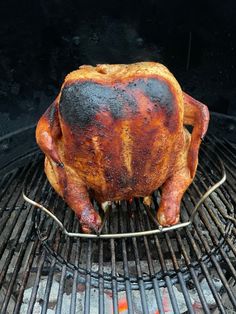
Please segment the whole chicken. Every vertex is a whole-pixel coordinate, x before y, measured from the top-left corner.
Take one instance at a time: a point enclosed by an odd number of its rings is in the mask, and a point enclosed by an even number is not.
[[[198,155],[200,143],[207,130],[209,119],[209,112],[206,106],[188,95],[182,91],[177,81],[167,68],[161,64],[153,62],[141,62],[127,65],[122,64],[116,65],[103,64],[95,67],[85,65],[67,75],[60,92],[56,99],[39,120],[36,131],[36,140],[41,149],[45,154],[45,171],[49,181],[58,194],[62,197],[76,214],[84,232],[88,233],[93,231],[97,232],[101,224],[101,219],[91,203],[91,198],[96,199],[101,204],[108,201],[128,200],[134,197],[149,197],[155,189],[161,187],[161,200],[157,215],[157,219],[162,226],[170,226],[178,223],[180,214],[180,203],[184,193],[193,180],[198,162]],[[193,126],[191,134],[183,125]]]

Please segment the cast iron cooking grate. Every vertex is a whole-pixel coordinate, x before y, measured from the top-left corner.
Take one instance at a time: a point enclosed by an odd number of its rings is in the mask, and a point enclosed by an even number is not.
[[[191,290],[195,290],[204,313],[210,313],[211,307],[216,307],[223,313],[227,313],[223,296],[227,295],[229,302],[236,309],[236,299],[233,289],[229,282],[230,278],[236,280],[236,250],[235,246],[236,235],[234,211],[236,190],[236,150],[227,140],[221,141],[214,137],[209,136],[202,146],[196,178],[186,193],[182,202],[181,221],[187,221],[197,202],[210,186],[221,179],[222,175],[221,169],[216,157],[216,152],[224,162],[228,179],[221,187],[211,194],[201,207],[194,220],[193,224],[185,228],[155,235],[116,239],[100,239],[72,238],[65,235],[55,222],[43,212],[24,202],[21,195],[24,180],[27,176],[26,190],[29,197],[46,206],[62,221],[67,230],[80,233],[80,225],[72,212],[50,186],[43,172],[43,155],[37,151],[32,153],[23,167],[17,167],[5,175],[1,180],[0,227],[1,238],[0,247],[0,283],[1,289],[1,314],[12,308],[14,313],[35,311],[35,307],[38,303],[41,313],[46,313],[48,309],[55,308],[56,313],[63,313],[65,294],[70,295],[68,312],[77,313],[79,293],[84,296],[80,312],[93,313],[94,291],[97,291],[97,306],[99,313],[107,313],[107,297],[109,290],[114,314],[119,312],[119,295],[124,293],[130,313],[138,313],[136,306],[140,303],[141,313],[149,313],[151,294],[159,312],[164,313],[163,291],[167,291],[173,313],[184,313],[179,303],[176,288],[182,293],[186,313],[194,313]],[[103,233],[135,232],[157,228],[140,199],[136,199],[131,202],[114,203],[103,229]],[[205,279],[214,301],[214,306],[209,304],[201,283]],[[51,298],[55,279],[58,284],[56,303],[51,305]],[[152,213],[159,203],[159,191],[153,193]],[[222,284],[219,292],[214,284],[213,272]],[[40,293],[41,279],[45,280],[45,290]],[[137,302],[137,292],[140,298]],[[95,201],[94,206],[99,210]],[[92,293],[91,286],[95,289]]]

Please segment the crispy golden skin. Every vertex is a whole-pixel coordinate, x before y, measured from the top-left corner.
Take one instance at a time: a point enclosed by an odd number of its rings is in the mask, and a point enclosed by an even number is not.
[[[58,96],[38,122],[36,133],[37,143],[45,154],[45,171],[50,183],[76,213],[85,232],[96,231],[101,224],[101,219],[94,209],[90,201],[91,195],[100,203],[110,201],[149,196],[156,189],[161,187],[162,193],[161,202],[157,214],[158,221],[164,226],[176,224],[179,220],[180,202],[184,193],[193,180],[198,162],[198,153],[201,140],[205,134],[208,126],[209,114],[207,107],[184,93],[173,75],[162,64],[151,62],[143,62],[129,65],[111,65],[83,66],[67,76]],[[192,135],[187,131],[184,125],[193,125]]]

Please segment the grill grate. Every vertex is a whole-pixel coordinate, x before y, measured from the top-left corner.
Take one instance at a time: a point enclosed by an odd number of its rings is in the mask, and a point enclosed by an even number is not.
[[[42,155],[37,152],[30,158],[25,166],[16,168],[1,179],[0,228],[1,235],[0,252],[0,283],[1,287],[0,302],[1,313],[37,312],[37,305],[42,313],[47,313],[49,308],[59,313],[80,313],[94,313],[94,307],[100,313],[112,313],[108,310],[112,308],[114,313],[119,313],[120,299],[125,298],[131,313],[148,313],[155,309],[162,313],[168,312],[165,303],[165,297],[169,300],[169,313],[195,313],[197,304],[193,300],[193,294],[196,298],[204,313],[210,313],[215,306],[223,313],[228,313],[224,300],[226,295],[230,307],[236,309],[236,299],[232,283],[236,278],[236,229],[231,219],[225,219],[225,214],[233,218],[236,192],[236,150],[229,142],[220,140],[212,136],[208,136],[206,143],[202,146],[198,171],[194,182],[188,190],[182,202],[181,219],[186,222],[200,197],[204,194],[206,190],[221,178],[221,171],[215,158],[215,151],[224,161],[228,180],[205,201],[191,226],[162,234],[148,236],[117,239],[100,239],[70,238],[63,234],[52,219],[23,201],[21,195],[24,178],[29,175],[30,179],[27,183],[27,189],[30,193],[30,198],[35,199],[49,207],[70,231],[77,232],[81,231],[79,225],[73,214],[51,188],[42,170]],[[156,228],[139,199],[135,199],[131,204],[124,202],[114,207],[106,222],[103,233],[132,232]],[[158,206],[159,196],[156,190],[153,198],[152,211]],[[205,293],[204,281],[212,298],[211,304]],[[220,291],[214,280],[216,276],[220,282]]]

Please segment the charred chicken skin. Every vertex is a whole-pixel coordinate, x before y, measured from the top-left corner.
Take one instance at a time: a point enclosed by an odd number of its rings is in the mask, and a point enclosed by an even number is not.
[[[142,62],[128,65],[112,65],[82,66],[67,76],[57,97],[38,122],[36,133],[37,143],[45,154],[45,171],[49,181],[56,191],[74,211],[78,217],[84,232],[97,231],[101,224],[101,219],[91,203],[91,197],[102,203],[107,201],[128,200],[134,197],[149,197],[155,189],[161,187],[161,201],[157,214],[157,218],[161,225],[168,226],[178,223],[180,211],[180,203],[184,193],[193,180],[196,171],[200,143],[207,130],[209,118],[209,112],[206,106],[183,92],[175,78],[166,67],[158,63],[150,62]],[[183,125],[191,125],[193,129],[191,135]]]

